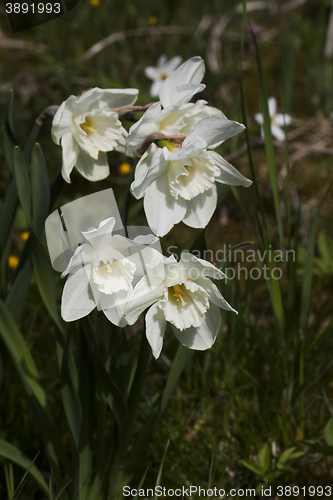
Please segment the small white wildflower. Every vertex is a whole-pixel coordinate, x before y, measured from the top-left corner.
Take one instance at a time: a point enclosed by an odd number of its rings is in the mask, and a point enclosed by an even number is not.
[[[169,61],[167,61],[167,57],[163,53],[159,58],[157,62],[157,67],[146,67],[144,71],[146,76],[153,81],[150,92],[150,96],[154,97],[158,96],[163,83],[176,69],[180,64],[182,60],[181,56],[176,56]]]
[[[284,127],[284,125],[289,125],[291,122],[291,116],[282,114],[277,114],[277,100],[273,97],[268,98],[268,105],[270,118],[271,132],[276,139],[280,141],[285,141],[286,137],[284,130],[280,127]],[[255,119],[261,126],[261,135],[264,139],[264,135],[263,124],[264,122],[262,113],[255,114]]]

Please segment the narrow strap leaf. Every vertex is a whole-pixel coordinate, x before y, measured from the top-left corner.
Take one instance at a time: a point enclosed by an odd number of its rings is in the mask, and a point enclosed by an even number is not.
[[[68,336],[62,359],[60,381],[61,379],[61,390],[63,403],[66,415],[73,437],[77,450],[79,449],[79,440],[82,422],[82,411],[80,401],[76,390],[75,389],[72,378],[69,365],[69,358],[68,354],[69,348],[69,342],[70,336]]]
[[[3,135],[4,150],[7,163],[9,167],[11,174],[13,174],[14,170],[13,151],[17,143],[15,136],[13,124],[13,113],[14,93],[11,89],[10,94],[7,114],[4,126]]]
[[[20,466],[24,468],[35,480],[44,493],[48,494],[49,490],[48,486],[41,473],[31,460],[25,455],[16,447],[5,440],[0,438],[0,456],[15,463]]]
[[[38,289],[45,305],[51,316],[60,330],[62,330],[62,326],[57,307],[56,292],[54,273],[50,261],[45,252],[39,240],[31,233],[31,242],[33,254],[33,263]]]
[[[32,214],[31,191],[31,185],[28,168],[23,154],[17,145],[14,149],[14,153],[13,157],[14,161],[14,168],[15,180],[18,194],[22,207],[27,219],[31,227],[32,223]]]
[[[32,208],[33,216],[32,218],[34,230],[38,236],[42,233],[48,213],[50,202],[50,193],[49,178],[42,151],[39,145],[35,144],[32,154],[31,167],[32,202]]]
[[[6,193],[2,206],[0,217],[0,255],[2,252],[6,242],[9,237],[9,232],[15,218],[16,210],[18,199],[16,184],[14,178],[12,178]]]
[[[42,407],[46,407],[46,395],[40,383],[40,376],[25,340],[19,330],[12,315],[4,303],[0,299],[0,335],[8,350],[23,384],[26,389],[28,394],[34,395]]]

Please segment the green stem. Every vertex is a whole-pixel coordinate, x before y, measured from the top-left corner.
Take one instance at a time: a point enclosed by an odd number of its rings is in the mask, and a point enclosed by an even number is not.
[[[131,198],[132,196],[130,191],[130,187],[134,179],[135,168],[140,158],[136,158],[134,161],[128,183],[124,201],[121,212],[121,217],[123,225],[125,229],[126,234],[127,236],[127,232],[126,228],[128,219],[130,204]]]

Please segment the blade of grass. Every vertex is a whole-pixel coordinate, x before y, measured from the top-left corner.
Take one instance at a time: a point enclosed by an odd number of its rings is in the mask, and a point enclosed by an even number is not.
[[[32,461],[21,452],[18,448],[4,440],[0,438],[0,456],[17,464],[26,470],[35,480],[44,493],[47,494],[49,490],[48,486],[43,476],[36,466],[34,465],[34,461]],[[19,494],[19,491],[13,492],[13,498]]]
[[[265,137],[265,146],[267,158],[269,176],[272,189],[278,230],[281,248],[284,248],[285,244],[284,243],[283,228],[280,207],[279,191],[275,161],[275,155],[271,129],[271,123],[268,106],[268,98],[264,74],[256,38],[251,27],[251,32],[255,47],[258,73],[259,75],[260,99],[264,122],[263,126]]]

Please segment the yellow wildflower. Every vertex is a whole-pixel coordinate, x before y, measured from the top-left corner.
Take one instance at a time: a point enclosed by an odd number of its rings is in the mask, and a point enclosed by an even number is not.
[[[129,174],[130,170],[131,172],[131,168],[132,168],[130,164],[126,162],[119,164],[119,171],[120,175],[125,175]]]
[[[150,16],[148,20],[148,24],[151,25],[156,25],[157,23],[157,18],[154,16]]]
[[[9,268],[14,269],[18,266],[19,260],[18,256],[10,255],[8,260],[8,264]]]
[[[27,240],[29,237],[29,231],[25,231],[21,233],[20,237],[23,241],[27,241]]]

